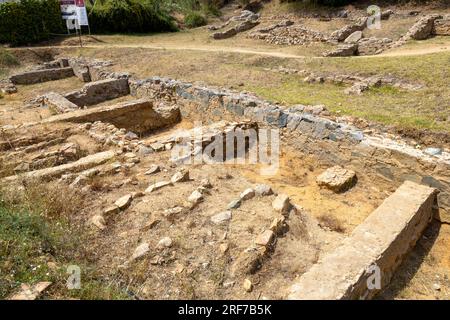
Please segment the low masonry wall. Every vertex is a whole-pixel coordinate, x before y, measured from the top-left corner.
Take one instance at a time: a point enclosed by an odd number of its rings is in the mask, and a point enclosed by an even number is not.
[[[436,189],[410,182],[406,182],[381,204],[363,223],[356,227],[350,236],[343,240],[342,244],[333,252],[327,255],[300,278],[290,289],[288,299],[313,300],[348,299],[368,299],[372,298],[389,283],[396,269],[409,251],[415,244],[432,218],[433,214],[433,206],[436,200]]]
[[[10,81],[14,84],[18,84],[25,85],[34,84],[43,82],[57,80],[74,76],[73,68],[69,67],[65,67],[63,68],[47,69],[30,71],[17,74],[10,77]]]
[[[122,79],[108,79],[92,82],[85,84],[83,88],[79,90],[68,93],[64,96],[66,99],[80,107],[89,106],[93,105],[109,100],[124,96],[129,94],[128,80],[126,78]]]
[[[142,133],[178,123],[181,119],[180,113],[178,107],[154,107],[153,103],[145,99],[137,100],[121,103],[110,106],[106,106],[98,107],[66,113],[54,116],[44,120],[40,123],[50,123],[63,121],[79,123],[100,121],[110,123],[119,128],[125,128],[136,133]]]
[[[202,120],[206,123],[212,120],[233,120],[245,118],[257,122],[262,126],[276,127],[298,135],[295,146],[299,150],[309,154],[315,154],[323,163],[332,165],[341,164],[361,172],[371,171],[379,177],[399,186],[405,181],[412,181],[433,187],[440,191],[438,199],[440,209],[437,218],[444,222],[450,223],[450,154],[446,152],[435,156],[431,156],[404,143],[400,139],[394,140],[381,135],[368,136],[356,128],[347,124],[334,121],[321,116],[322,112],[320,108],[312,108],[304,106],[283,107],[258,98],[250,94],[199,86],[176,80],[157,77],[142,80],[129,79],[130,89],[130,94],[139,98],[146,98],[157,101],[167,101],[178,106],[183,116],[188,116],[194,120]]]

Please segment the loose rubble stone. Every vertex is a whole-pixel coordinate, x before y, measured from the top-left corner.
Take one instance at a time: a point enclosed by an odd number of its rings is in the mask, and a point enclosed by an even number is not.
[[[404,39],[408,39],[423,40],[428,38],[432,33],[435,20],[436,20],[443,17],[437,14],[432,14],[423,17],[418,20],[408,31],[403,38]]]
[[[132,196],[133,195],[129,194],[118,199],[114,204],[119,208],[122,210],[126,209],[131,203],[132,201]]]
[[[271,244],[273,240],[275,235],[273,231],[269,230],[265,230],[264,232],[259,235],[258,236],[255,241],[255,244],[266,247],[269,247]]]
[[[251,292],[253,288],[253,284],[252,284],[251,280],[247,279],[245,279],[243,285],[244,290],[247,292]]]
[[[116,214],[120,212],[120,208],[118,206],[114,205],[112,206],[110,206],[105,209],[104,208],[103,214],[108,217],[109,216]]]
[[[228,243],[223,243],[219,245],[219,249],[222,255],[226,253],[228,251],[229,247]]]
[[[145,156],[154,152],[153,149],[149,148],[145,146],[139,146],[138,152],[137,150],[138,155],[143,156]]]
[[[165,150],[165,148],[164,144],[162,144],[158,142],[154,143],[149,146],[156,152],[163,151]]]
[[[360,30],[356,31],[347,37],[344,41],[346,43],[353,43],[357,42],[361,39],[363,35],[362,31],[358,31]]]
[[[172,185],[172,182],[168,181],[163,181],[150,185],[145,191],[145,193],[150,193],[156,190],[160,189],[169,185]]]
[[[240,194],[240,199],[243,200],[243,201],[252,199],[255,195],[255,191],[251,188],[249,188],[245,190]]]
[[[179,171],[172,176],[171,181],[172,183],[183,182],[188,181],[189,179],[189,171],[187,170],[183,170]]]
[[[450,15],[448,15],[442,19],[438,19],[434,21],[433,33],[434,35],[443,36],[450,36]]]
[[[232,201],[228,204],[227,208],[230,209],[236,209],[240,207],[241,205],[241,199],[237,199]]]
[[[203,195],[197,190],[193,191],[192,194],[188,197],[188,201],[194,206],[201,202],[203,199]]]
[[[145,173],[145,175],[150,175],[155,173],[160,172],[160,167],[157,165],[152,165]]]
[[[355,44],[344,44],[340,45],[336,48],[325,52],[323,55],[327,57],[342,57],[351,56],[355,55],[358,49],[358,44],[354,43]]]
[[[263,184],[259,184],[255,186],[255,192],[257,196],[268,196],[273,194],[273,191],[270,186]]]
[[[269,228],[272,232],[276,234],[280,234],[284,228],[285,218],[284,216],[280,216],[280,217],[274,219],[271,224]]]
[[[94,217],[93,215],[91,222],[92,220],[93,225],[100,229],[100,230],[104,230],[106,227],[106,223],[104,217],[100,215],[95,215]]]
[[[285,194],[279,194],[272,203],[273,209],[280,213],[284,214],[288,213],[291,206],[289,196]]]
[[[327,188],[336,192],[342,192],[347,190],[352,187],[356,180],[356,173],[351,170],[345,169],[339,166],[335,166],[328,169],[320,175],[318,176],[316,181],[319,186],[323,186]]]
[[[136,260],[142,257],[147,254],[150,250],[149,244],[145,242],[136,247],[136,248],[131,258],[131,260]]]
[[[212,216],[211,218],[210,218],[213,223],[219,225],[219,224],[223,224],[227,222],[232,219],[232,215],[231,211],[224,211]]]
[[[25,162],[22,162],[22,163],[18,165],[14,168],[14,172],[25,172],[30,170],[30,164]]]
[[[433,156],[442,154],[442,149],[438,148],[431,147],[424,150],[425,153]]]
[[[127,140],[135,140],[139,139],[138,135],[130,131],[128,131],[125,135],[124,139],[125,138]]]
[[[172,217],[183,212],[185,208],[177,206],[175,207],[164,210],[163,215],[166,217]]]
[[[365,17],[358,19],[355,23],[348,25],[347,25],[340,29],[335,31],[331,34],[330,38],[337,41],[343,41],[349,36],[353,33],[357,31],[361,31],[365,28],[367,21],[367,17]]]
[[[22,284],[19,292],[9,297],[8,300],[34,300],[40,296],[52,283],[53,282],[38,282],[38,283],[34,285]]]
[[[159,241],[157,246],[160,248],[170,248],[172,246],[173,242],[171,238],[169,237],[165,237],[163,238]]]

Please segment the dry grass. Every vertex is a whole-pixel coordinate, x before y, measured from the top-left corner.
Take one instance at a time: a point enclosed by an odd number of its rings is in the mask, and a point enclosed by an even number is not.
[[[0,193],[0,272],[2,276],[0,283],[0,297],[6,297],[16,290],[21,283],[33,284],[42,281],[51,281],[54,285],[44,294],[49,298],[114,299],[123,299],[128,297],[115,283],[104,281],[100,274],[96,272],[93,263],[96,259],[91,254],[85,244],[88,236],[82,222],[77,221],[77,214],[83,206],[83,196],[76,190],[60,184],[38,181],[24,182],[18,187],[3,187]],[[69,291],[65,285],[67,277],[65,268],[69,265],[77,265],[81,267],[82,273],[82,289]]]
[[[325,214],[318,217],[319,224],[322,228],[341,233],[345,233],[346,229],[345,228],[342,224],[337,218],[330,214]]]

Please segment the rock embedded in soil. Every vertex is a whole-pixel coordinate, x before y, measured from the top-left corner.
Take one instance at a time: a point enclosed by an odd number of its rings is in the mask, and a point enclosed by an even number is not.
[[[145,175],[149,175],[160,172],[160,167],[157,165],[152,165],[145,173]]]
[[[169,237],[165,237],[163,238],[159,241],[157,246],[160,248],[170,248],[172,246],[173,242],[171,238]]]
[[[240,207],[241,205],[241,199],[236,199],[232,201],[228,204],[227,208],[230,209],[236,209]]]
[[[188,202],[195,206],[203,200],[203,195],[197,190],[196,190],[192,192],[192,193],[188,198]]]
[[[231,211],[225,211],[214,215],[210,218],[213,223],[219,225],[219,224],[223,224],[231,220],[232,216],[232,215]]]
[[[339,166],[335,166],[328,169],[320,175],[316,179],[318,186],[325,187],[335,192],[343,192],[349,189],[353,186],[356,181],[356,174],[353,170],[345,169]]]
[[[424,153],[425,153],[429,155],[435,156],[436,155],[441,155],[442,153],[442,149],[433,147],[431,147],[426,149],[425,148]]]
[[[106,228],[106,223],[104,217],[100,215],[96,215],[92,217],[92,224],[98,228],[98,229],[103,230]]]
[[[201,187],[209,189],[212,188],[212,185],[210,181],[208,180],[210,179],[202,179],[200,183],[200,185]]]
[[[154,191],[162,188],[169,185],[172,185],[172,182],[168,181],[163,181],[150,185],[145,191],[145,193],[150,193]]]
[[[257,196],[268,196],[273,194],[273,191],[270,186],[263,184],[258,184],[255,188],[255,192]]]
[[[269,247],[271,244],[273,240],[275,235],[273,231],[269,230],[265,230],[264,232],[259,235],[258,236],[255,241],[255,244],[266,247]]]
[[[280,216],[280,217],[274,219],[271,224],[269,228],[272,232],[276,234],[280,234],[282,231],[284,226],[285,218],[284,216]]]
[[[247,279],[245,279],[243,283],[243,287],[246,292],[251,292],[253,288],[253,284],[252,284],[251,280]]]
[[[136,247],[136,248],[131,258],[131,260],[136,260],[142,257],[147,254],[150,250],[149,244],[145,242]]]
[[[362,31],[355,31],[344,40],[345,43],[354,43],[359,41],[362,37],[363,36]]]
[[[119,209],[123,210],[125,209],[131,204],[132,200],[132,196],[131,193],[120,198],[114,203]]]
[[[273,208],[274,210],[283,214],[287,214],[288,213],[291,206],[289,196],[285,194],[279,194],[272,203]]]
[[[253,189],[249,188],[247,189],[240,194],[240,199],[246,201],[244,200],[249,200],[253,198],[255,195],[255,191]]]
[[[104,209],[103,213],[106,217],[107,216],[113,215],[119,213],[120,209],[118,206],[115,205],[111,205],[113,206],[110,206],[105,209]]]
[[[189,171],[187,170],[180,170],[172,176],[171,181],[172,183],[183,182],[188,181],[189,179]]]

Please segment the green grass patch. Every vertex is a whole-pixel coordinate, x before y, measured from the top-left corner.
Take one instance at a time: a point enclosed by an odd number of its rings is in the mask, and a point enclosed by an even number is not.
[[[15,56],[6,50],[1,48],[0,49],[0,71],[1,69],[1,68],[10,67],[19,65],[19,62]],[[1,70],[0,73],[1,75]]]
[[[66,190],[61,191],[61,186],[49,186],[42,183],[25,184],[22,190],[3,189],[0,194],[0,299],[4,299],[14,292],[24,283],[31,285],[43,281],[49,281],[53,283],[46,293],[44,297],[55,298],[103,299],[125,299],[130,297],[118,285],[106,281],[95,270],[93,260],[84,244],[88,235],[83,227],[73,221],[74,214],[82,203],[82,199],[74,191]],[[66,282],[69,275],[66,273],[68,265],[78,265],[81,269],[81,289],[67,290]]]

